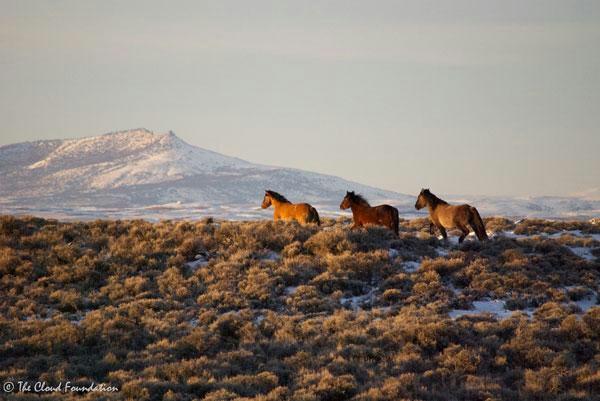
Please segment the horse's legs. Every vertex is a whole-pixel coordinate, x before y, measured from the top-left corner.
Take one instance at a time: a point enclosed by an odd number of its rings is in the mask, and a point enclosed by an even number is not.
[[[435,226],[433,222],[431,220],[429,223],[429,233],[430,235],[434,235],[434,228]]]
[[[444,240],[447,240],[447,233],[444,227],[440,225],[437,226],[440,231],[442,236]]]
[[[459,244],[463,242],[466,237],[469,233],[470,232],[468,228],[463,224],[458,224],[458,228],[461,230],[462,234],[459,238]]]
[[[397,225],[392,221],[390,222],[382,222],[381,225],[385,227],[386,227],[392,231],[397,235],[399,234],[399,230],[398,225]]]

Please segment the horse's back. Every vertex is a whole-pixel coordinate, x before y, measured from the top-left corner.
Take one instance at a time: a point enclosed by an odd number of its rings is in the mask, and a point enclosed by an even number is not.
[[[398,210],[394,207],[390,205],[384,204],[382,205],[377,206],[374,208],[379,210],[378,211],[387,213],[391,215],[398,215]]]
[[[435,209],[433,217],[438,220],[440,224],[447,228],[454,228],[457,223],[462,223],[468,220],[470,214],[470,210],[471,206],[466,204],[457,205],[443,204],[445,205],[440,205]]]

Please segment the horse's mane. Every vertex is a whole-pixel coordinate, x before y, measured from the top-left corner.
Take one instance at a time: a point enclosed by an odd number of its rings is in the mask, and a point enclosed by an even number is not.
[[[370,206],[369,202],[361,195],[360,194],[356,194],[353,192],[349,192],[348,195],[350,199],[353,203],[359,204],[365,206]]]
[[[268,190],[265,192],[270,196],[274,198],[276,200],[280,202],[288,203],[292,203],[288,200],[282,195],[274,191]]]
[[[428,202],[432,204],[432,205],[443,204],[447,204],[449,203],[445,201],[438,197],[434,194],[429,191],[429,189],[425,189],[427,190],[423,190],[423,195],[427,198]]]

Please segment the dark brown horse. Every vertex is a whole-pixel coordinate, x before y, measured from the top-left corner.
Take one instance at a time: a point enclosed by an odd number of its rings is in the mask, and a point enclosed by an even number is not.
[[[476,208],[466,204],[460,205],[451,205],[436,196],[427,189],[422,189],[415,204],[415,208],[418,210],[428,206],[430,221],[430,233],[433,233],[433,226],[438,227],[444,239],[447,239],[446,229],[458,228],[463,233],[459,238],[459,243],[462,243],[464,239],[470,232],[468,225],[472,228],[480,241],[487,240],[488,238],[484,224]]]
[[[389,205],[382,205],[371,207],[367,201],[360,195],[356,194],[352,191],[347,193],[340,205],[340,209],[346,209],[350,208],[352,211],[354,223],[352,229],[368,224],[378,225],[387,227],[397,234],[399,233],[399,217],[397,209]]]
[[[274,213],[273,215],[274,221],[282,220],[287,221],[295,220],[302,224],[313,223],[320,225],[320,221],[318,213],[316,209],[307,203],[302,203],[294,204],[289,201],[283,196],[276,192],[270,190],[266,190],[264,198],[261,207],[265,209],[272,205],[274,206]]]

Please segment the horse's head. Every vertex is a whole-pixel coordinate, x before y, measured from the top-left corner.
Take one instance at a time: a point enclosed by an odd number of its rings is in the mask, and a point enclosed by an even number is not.
[[[272,204],[270,195],[269,195],[268,191],[266,191],[264,197],[263,202],[262,200],[261,208],[264,209],[268,208]]]
[[[342,210],[350,208],[351,204],[351,198],[354,193],[355,192],[348,192],[348,190],[343,200],[340,205],[340,209],[342,209]]]
[[[419,195],[415,204],[415,209],[419,210],[427,206],[428,202],[428,196],[430,193],[429,189],[422,189]]]

